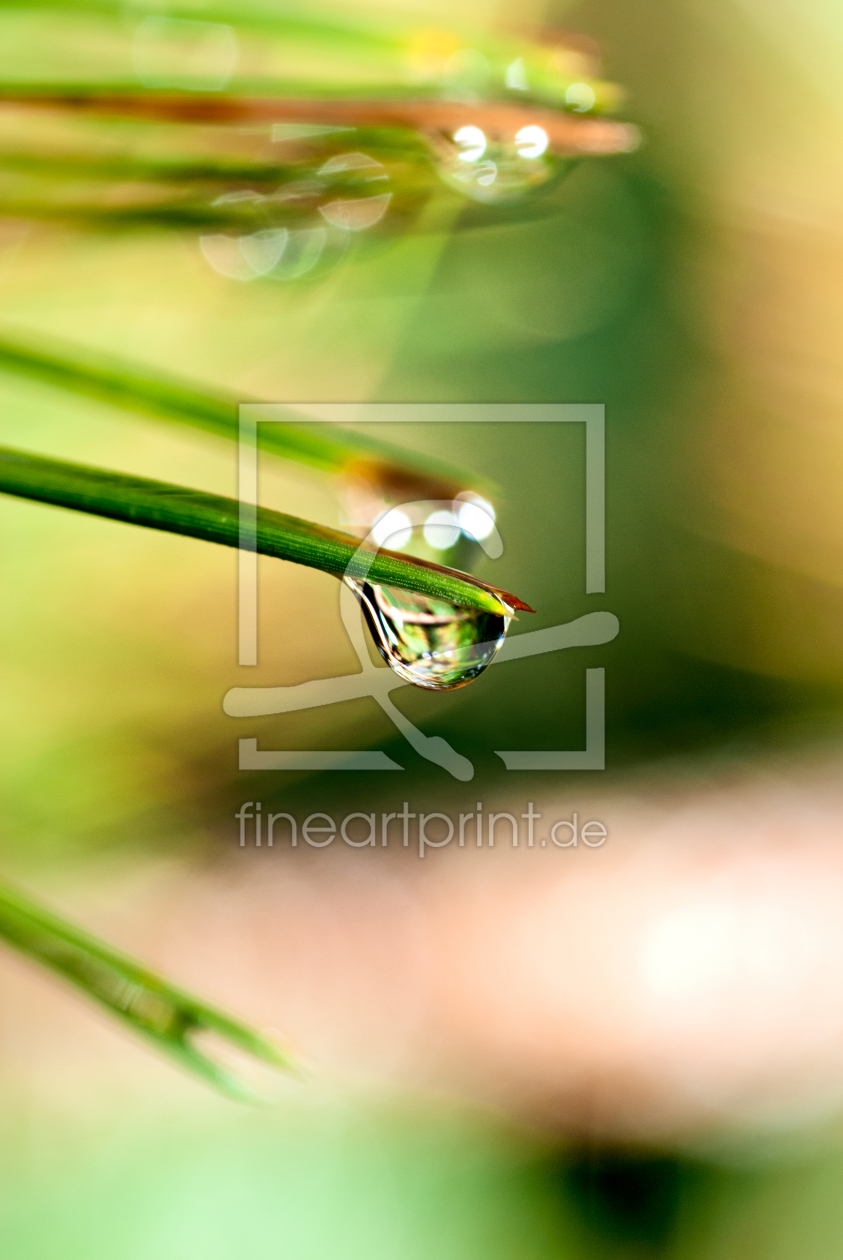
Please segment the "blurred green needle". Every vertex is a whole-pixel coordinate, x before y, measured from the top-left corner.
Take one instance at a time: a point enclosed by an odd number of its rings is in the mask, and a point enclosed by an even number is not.
[[[228,1096],[241,1101],[259,1102],[262,1096],[221,1065],[201,1052],[191,1041],[197,1034],[210,1033],[228,1046],[278,1070],[293,1072],[297,1069],[289,1055],[257,1031],[178,988],[109,945],[6,886],[0,885],[0,937],[19,951],[67,979],[188,1070]]]

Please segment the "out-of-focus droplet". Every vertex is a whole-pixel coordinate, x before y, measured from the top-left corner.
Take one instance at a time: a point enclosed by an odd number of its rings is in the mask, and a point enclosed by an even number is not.
[[[291,280],[300,278],[312,270],[320,260],[326,245],[328,233],[323,226],[289,232],[286,246],[282,255],[269,274],[273,280]]]
[[[334,227],[348,231],[362,231],[375,225],[383,218],[392,199],[391,192],[362,195],[357,191],[360,186],[389,180],[389,175],[381,163],[363,151],[335,154],[322,165],[317,173],[320,179],[330,181],[336,190],[349,188],[351,195],[337,196],[319,207],[319,212],[327,223]]]
[[[388,175],[382,164],[369,155],[362,152],[352,152],[334,155],[321,166],[318,172],[318,176],[334,175],[345,172],[366,172],[365,179],[370,180],[379,180],[388,179]]]
[[[228,278],[243,281],[255,279],[256,273],[241,251],[239,238],[220,233],[202,235],[198,240],[203,255],[214,271]]]
[[[265,275],[272,271],[281,258],[288,240],[288,232],[286,228],[261,230],[241,238],[239,244],[240,250],[249,265],[253,268],[255,275]]]
[[[549,153],[548,136],[540,126],[527,125],[515,135],[507,137],[492,137],[475,126],[463,126],[450,138],[432,138],[439,174],[447,184],[471,199],[487,203],[504,203],[519,200],[532,191],[547,184],[571,164]]]
[[[419,687],[434,690],[456,689],[472,681],[489,665],[504,641],[512,617],[454,605],[447,601],[412,592],[345,577],[345,581],[357,597],[379,653],[399,676]]]
[[[566,104],[576,112],[583,113],[587,112],[595,106],[596,96],[594,91],[588,83],[577,82],[571,84],[567,89],[565,95]]]
[[[337,199],[319,207],[319,212],[328,223],[335,227],[342,228],[348,231],[360,231],[372,227],[382,219],[386,212],[392,198],[391,192],[369,197],[341,199]]]
[[[548,150],[549,140],[548,135],[542,127],[537,125],[528,125],[523,127],[516,133],[515,140],[516,149],[521,157],[527,159],[539,158]]]
[[[475,162],[483,156],[486,148],[486,136],[479,127],[472,125],[465,125],[455,132],[453,139],[458,147],[456,157],[460,162]]]
[[[223,205],[239,204],[244,203],[260,204],[265,201],[265,197],[260,193],[253,189],[238,189],[223,194],[216,198],[211,204],[215,207]]]
[[[312,179],[291,181],[283,185],[263,199],[270,207],[275,203],[282,205],[289,202],[312,200],[324,191],[324,185],[320,182]]]
[[[199,238],[200,248],[206,260],[218,274],[243,282],[266,278],[277,281],[295,280],[312,271],[324,256],[336,261],[343,255],[348,242],[348,232],[318,226],[291,231],[285,228],[262,229],[249,235],[235,236],[222,233],[206,234]]]
[[[285,228],[261,230],[252,234],[236,237],[221,233],[202,235],[199,242],[202,253],[215,271],[229,278],[241,281],[248,281],[271,273],[281,259],[286,247],[289,235]]]
[[[523,58],[519,57],[507,66],[504,78],[505,86],[513,90],[524,91],[528,91],[530,85],[525,65]]]

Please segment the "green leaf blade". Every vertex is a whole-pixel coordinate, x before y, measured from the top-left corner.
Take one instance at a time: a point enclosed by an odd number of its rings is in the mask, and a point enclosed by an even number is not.
[[[167,483],[39,456],[9,448],[0,448],[0,492],[130,523],[244,549],[312,567],[342,577],[360,549],[360,542],[351,536],[262,507],[246,509],[242,521],[239,501]],[[480,582],[466,574],[387,551],[377,552],[368,570],[368,580],[445,599],[457,605],[500,614],[503,607],[534,611],[516,596]]]
[[[77,347],[54,341],[47,350],[7,335],[0,339],[0,368],[165,422],[181,423],[232,442],[239,442],[239,406],[256,401],[203,387],[123,361],[96,356]],[[275,456],[305,464],[328,473],[341,474],[363,466],[386,484],[406,484],[419,490],[417,497],[446,498],[466,489],[493,491],[493,485],[486,479],[438,459],[413,452],[335,425],[322,425],[316,434],[306,418],[291,408],[278,408],[279,418],[259,426],[259,448]]]

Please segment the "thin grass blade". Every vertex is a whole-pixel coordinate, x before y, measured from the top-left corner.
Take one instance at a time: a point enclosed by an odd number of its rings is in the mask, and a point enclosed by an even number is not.
[[[0,447],[0,492],[135,524],[249,550],[318,569],[342,577],[353,563],[361,544],[349,535],[262,507],[250,507],[242,514],[237,500],[155,480],[136,477]],[[477,581],[470,575],[382,549],[368,567],[368,580],[430,595],[459,605],[501,614],[503,604],[517,610],[533,611],[526,603],[510,593]]]

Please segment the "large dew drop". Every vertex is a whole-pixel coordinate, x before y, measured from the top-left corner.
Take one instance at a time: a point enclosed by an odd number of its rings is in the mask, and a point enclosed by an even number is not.
[[[504,641],[511,617],[456,605],[447,601],[392,587],[357,581],[346,576],[345,580],[359,601],[366,621],[380,654],[398,675],[419,687],[436,690],[456,689],[472,681],[489,665]]]

